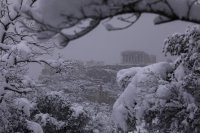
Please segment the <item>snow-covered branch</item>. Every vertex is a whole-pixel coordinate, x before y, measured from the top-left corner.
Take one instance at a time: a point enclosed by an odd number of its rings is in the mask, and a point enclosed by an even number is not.
[[[156,24],[160,24],[169,22],[177,20],[181,20],[196,23],[200,23],[200,18],[198,14],[200,10],[200,5],[198,0],[122,0],[89,0],[85,1],[83,0],[79,1],[75,0],[60,0],[59,2],[55,0],[38,0],[33,8],[29,9],[27,7],[24,11],[28,18],[29,19],[33,20],[40,25],[38,32],[39,33],[38,38],[41,39],[48,39],[53,37],[59,40],[58,43],[63,47],[67,45],[69,41],[79,38],[91,31],[103,20],[108,19],[112,19],[118,16],[118,21],[126,22],[126,24],[120,27],[116,27],[110,24],[106,24],[106,28],[109,30],[121,30],[129,27],[135,23],[139,18],[140,15],[144,13],[150,13],[159,15],[157,16],[154,22]],[[86,28],[80,32],[73,30],[76,34],[70,35],[65,32],[73,27],[78,27],[81,22],[90,19],[95,23],[89,25],[84,27]],[[125,19],[122,16],[128,14],[136,14],[136,20],[129,21],[129,17]],[[53,7],[56,10],[52,10]]]

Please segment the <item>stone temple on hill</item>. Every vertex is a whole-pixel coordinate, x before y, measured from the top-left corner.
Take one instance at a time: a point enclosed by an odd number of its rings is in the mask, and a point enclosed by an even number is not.
[[[125,51],[121,53],[122,59],[122,64],[125,65],[146,65],[156,63],[156,56],[154,55],[150,55],[143,51]]]

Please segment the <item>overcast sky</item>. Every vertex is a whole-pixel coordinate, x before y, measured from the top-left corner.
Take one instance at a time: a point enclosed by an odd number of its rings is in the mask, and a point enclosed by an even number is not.
[[[162,52],[163,44],[164,40],[167,36],[176,32],[184,32],[186,27],[192,24],[188,23],[179,21],[173,22],[167,24],[157,25],[158,26],[153,25],[153,18],[156,16],[145,14],[140,18],[138,22],[131,27],[125,30],[117,31],[107,31],[102,24],[97,28],[87,35],[81,38],[70,43],[66,48],[57,50],[57,52],[60,52],[65,58],[83,60],[83,61],[92,60],[105,61],[106,64],[116,64],[121,62],[120,57],[120,53],[125,50],[135,50],[144,51],[150,54],[154,54],[157,56],[157,60],[160,61],[165,60],[164,55]]]
[[[122,51],[129,50],[137,50],[144,51],[150,54],[154,54],[157,56],[157,60],[160,61],[166,60],[162,52],[163,44],[164,40],[167,36],[176,32],[184,32],[188,25],[191,25],[191,23],[187,23],[182,21],[178,21],[160,25],[155,26],[153,23],[154,16],[145,14],[140,18],[138,22],[131,27],[125,30],[108,32],[102,24],[97,28],[87,35],[70,43],[66,48],[62,49],[57,49],[55,54],[60,53],[64,58],[71,59],[76,59],[84,61],[92,60],[103,61],[107,64],[119,64],[121,61],[121,57],[120,55]],[[32,75],[35,75],[35,71],[31,71]],[[33,65],[34,68],[39,68],[38,66]]]

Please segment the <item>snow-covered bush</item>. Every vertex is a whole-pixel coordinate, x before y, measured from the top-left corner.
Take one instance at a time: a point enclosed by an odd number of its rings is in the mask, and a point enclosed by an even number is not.
[[[89,120],[89,115],[88,117],[87,113],[81,105],[77,104],[73,104],[64,96],[63,92],[57,92],[53,91],[55,92],[50,92],[44,95],[39,97],[37,101],[37,110],[34,115],[36,121],[42,125],[44,132],[53,133],[64,133],[68,132],[73,133],[81,133],[85,131],[85,127],[87,124]]]
[[[162,94],[164,92],[168,95],[170,95],[170,91],[162,87],[166,84],[167,84],[167,81],[165,81],[167,77],[167,73],[169,73],[173,70],[170,64],[165,62],[160,62],[162,63],[159,63],[148,66],[141,68],[135,68],[124,70],[118,73],[118,76],[121,76],[125,78],[128,77],[124,74],[128,74],[128,76],[132,76],[130,79],[130,83],[129,83],[124,91],[120,96],[115,103],[113,107],[113,117],[116,125],[119,129],[120,130],[128,131],[133,130],[137,128],[142,124],[143,124],[144,116],[147,110],[152,107],[157,103],[158,104],[163,104],[164,101],[157,100],[158,98],[156,97],[163,97]],[[121,77],[117,77],[118,81],[123,81]]]
[[[60,59],[60,65],[56,70],[55,68],[48,65],[44,65],[46,66],[44,67],[39,78],[43,83],[48,84],[53,83],[51,82],[68,81],[74,80],[85,77],[85,67],[83,63],[83,62],[76,60],[68,60]],[[62,73],[62,74],[60,73],[61,71]],[[55,62],[54,59],[53,61]],[[57,79],[56,81],[54,80]]]
[[[90,120],[87,125],[86,127],[89,133],[111,133],[115,131],[114,123],[113,122],[111,116],[111,109],[110,105],[105,104],[93,103],[83,103],[84,106],[88,112],[88,113],[90,116]]]
[[[139,67],[137,68],[134,67],[134,68],[125,69],[121,70],[117,73],[117,80],[116,78],[118,85],[119,86],[124,89],[126,88],[131,81],[131,80],[140,68]]]
[[[170,81],[165,87],[173,93],[163,106],[159,106],[153,109],[149,110],[145,116],[147,124],[148,122],[147,128],[152,132],[176,132],[185,133],[192,132],[196,133],[200,132],[199,124],[200,118],[199,101],[200,95],[200,81],[199,83],[200,75],[199,71],[200,66],[199,62],[200,62],[200,26],[192,26],[187,29],[185,33],[182,34],[178,33],[168,37],[165,42],[164,52],[172,55],[179,56],[177,60],[174,63],[175,68],[170,77]],[[166,93],[163,92],[163,95],[166,96]]]
[[[14,133],[18,132],[23,133],[27,133],[31,132],[36,133],[43,133],[43,131],[40,125],[39,124],[32,121],[31,122],[30,115],[31,113],[34,108],[34,105],[36,105],[28,100],[29,99],[23,98],[16,98],[8,104],[8,103],[3,102],[2,104],[1,102],[0,119],[0,132],[3,133]],[[34,127],[34,128],[31,127],[35,126]]]
[[[186,32],[181,34],[180,33],[169,36],[165,41],[164,53],[168,53],[172,55],[179,56],[174,64],[175,68],[171,76],[171,81],[167,87],[173,91],[173,96],[168,103],[162,109],[161,107],[162,112],[158,115],[159,117],[158,125],[160,125],[159,130],[163,131],[167,130],[167,128],[174,132],[184,132],[182,133],[192,132],[196,133],[200,132],[199,124],[200,118],[199,113],[200,115],[199,105],[200,107],[199,101],[200,95],[200,38],[200,27],[196,25],[197,26],[192,26],[187,28]]]
[[[47,47],[47,44],[42,43],[38,43],[35,39],[35,35],[31,34],[25,28],[22,23],[23,18],[22,14],[22,10],[26,7],[31,7],[35,0],[0,0],[0,5],[1,9],[0,16],[0,132],[4,133],[9,132],[9,133],[18,132],[24,132],[32,130],[31,124],[33,124],[33,128],[38,127],[37,133],[39,133],[38,131],[42,132],[38,124],[31,121],[29,117],[30,113],[29,111],[30,107],[26,106],[29,101],[24,99],[19,99],[22,97],[26,97],[25,95],[30,93],[36,90],[39,85],[33,79],[28,76],[31,64],[32,63],[43,64],[47,64],[50,66],[55,68],[55,62],[53,63],[47,60],[43,60],[40,56],[46,55],[50,53],[52,46],[50,42]],[[32,25],[32,24],[28,22],[26,23]]]
[[[0,119],[0,132],[5,133],[9,133],[20,132],[25,133],[23,132],[27,131],[26,119],[27,117],[19,110],[14,106],[12,105],[9,106],[7,104],[5,108],[1,108],[0,114],[1,112]]]
[[[179,57],[174,63],[159,63],[151,65],[146,67],[140,68],[134,68],[123,70],[118,73],[118,82],[121,87],[126,87],[125,91],[122,94],[118,99],[114,105],[113,110],[113,117],[115,122],[119,129],[125,131],[134,130],[136,133],[141,132],[141,127],[146,130],[142,132],[157,133],[162,133],[166,132],[175,133],[186,133],[191,132],[196,133],[200,132],[200,123],[199,125],[200,117],[199,101],[200,95],[200,70],[200,30],[199,26],[192,26],[187,29],[185,33],[181,34],[175,34],[166,38],[165,43],[164,52]]]
[[[111,82],[115,81],[115,72],[114,72],[111,70],[102,68],[97,66],[92,66],[94,67],[87,67],[86,76],[91,79],[95,79],[101,81],[103,83],[113,83]]]

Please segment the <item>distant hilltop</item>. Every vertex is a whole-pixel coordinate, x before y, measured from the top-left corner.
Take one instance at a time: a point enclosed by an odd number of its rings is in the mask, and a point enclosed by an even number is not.
[[[121,54],[122,59],[121,63],[123,64],[121,65],[146,65],[156,63],[156,56],[154,55],[150,55],[143,51],[123,51]]]

